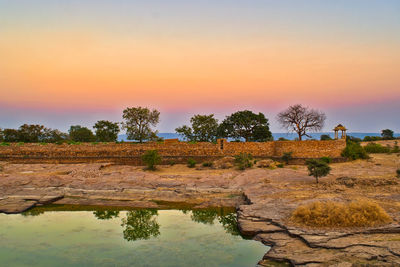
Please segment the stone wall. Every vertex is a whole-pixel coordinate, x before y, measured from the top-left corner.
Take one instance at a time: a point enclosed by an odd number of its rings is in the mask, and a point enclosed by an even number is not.
[[[68,163],[91,162],[114,162],[141,165],[141,155],[148,150],[157,150],[163,157],[163,163],[176,162],[174,163],[186,162],[188,158],[193,158],[199,162],[209,160],[213,160],[221,157],[236,155],[243,152],[252,154],[253,156],[263,158],[277,158],[282,156],[284,152],[293,152],[292,156],[295,158],[318,158],[324,156],[328,156],[332,158],[340,158],[341,151],[345,148],[345,140],[317,141],[293,141],[255,142],[228,142],[224,139],[219,139],[216,144],[210,143],[190,143],[175,141],[168,141],[160,143],[147,143],[143,144],[127,143],[120,144],[110,143],[69,145],[67,144],[58,145],[54,144],[12,144],[9,146],[0,146],[0,160],[16,162],[53,162]]]

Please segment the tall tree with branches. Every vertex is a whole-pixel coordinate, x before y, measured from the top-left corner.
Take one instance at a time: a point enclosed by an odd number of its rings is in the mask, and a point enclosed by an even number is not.
[[[183,136],[186,140],[191,141],[208,142],[212,142],[216,140],[217,133],[218,127],[218,120],[214,118],[214,114],[209,115],[195,115],[190,119],[191,127],[186,125],[176,128],[175,130],[179,135]]]
[[[311,137],[307,132],[311,131],[315,132],[319,131],[323,128],[326,119],[326,115],[324,113],[317,110],[308,108],[298,104],[289,107],[283,111],[278,114],[277,119],[283,128],[287,129],[288,132],[295,132],[298,134],[298,138],[301,142],[303,136]]]
[[[129,140],[136,140],[141,143],[145,140],[156,138],[157,131],[152,130],[152,126],[156,126],[159,122],[159,118],[160,112],[155,109],[151,110],[147,108],[137,107],[127,108],[123,111],[123,118],[125,121],[123,124],[124,129],[126,129]]]
[[[227,117],[218,127],[218,136],[226,138],[227,137],[238,139],[243,138],[247,142],[262,142],[269,141],[273,140],[272,135],[269,129],[269,122],[263,113],[254,113],[248,110],[236,112]]]

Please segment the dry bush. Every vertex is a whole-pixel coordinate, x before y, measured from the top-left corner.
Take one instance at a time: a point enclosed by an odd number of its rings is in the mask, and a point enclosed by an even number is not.
[[[323,202],[318,201],[305,205],[299,206],[293,213],[290,219],[296,223],[309,226],[324,227],[352,227],[375,226],[391,222],[392,220],[388,214],[377,204],[373,202],[364,200],[359,200],[348,203],[331,202],[333,201]]]
[[[226,169],[234,167],[235,159],[236,158],[227,156],[227,157],[222,158],[217,160],[213,162],[213,166],[217,169]]]

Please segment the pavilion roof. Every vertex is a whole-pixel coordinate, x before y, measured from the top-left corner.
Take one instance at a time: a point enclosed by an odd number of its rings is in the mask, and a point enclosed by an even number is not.
[[[342,124],[338,124],[334,129],[334,131],[346,131],[347,130]]]

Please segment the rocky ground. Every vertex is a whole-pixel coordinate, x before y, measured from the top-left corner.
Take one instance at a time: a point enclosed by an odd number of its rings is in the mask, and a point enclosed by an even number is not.
[[[305,166],[288,165],[283,168],[253,168],[242,172],[234,168],[220,169],[200,167],[192,169],[183,165],[163,166],[154,172],[144,171],[141,167],[107,164],[12,164],[0,161],[0,212],[9,213],[19,213],[37,205],[43,205],[48,203],[65,204],[125,206],[163,208],[173,205],[191,205],[198,208],[213,206],[238,206],[238,221],[241,231],[272,247],[259,264],[265,266],[276,266],[277,262],[288,265],[305,266],[400,266],[400,179],[396,177],[396,169],[400,168],[400,155],[390,155],[375,155],[368,160],[332,164],[332,172],[317,185],[314,178],[308,176]],[[393,219],[392,224],[371,228],[327,229],[310,228],[292,224],[288,219],[296,206],[318,200],[349,201],[358,199],[370,199],[382,206]]]

